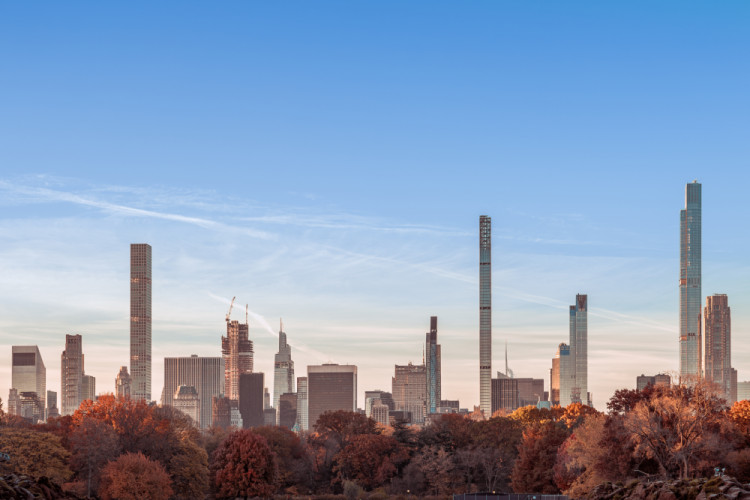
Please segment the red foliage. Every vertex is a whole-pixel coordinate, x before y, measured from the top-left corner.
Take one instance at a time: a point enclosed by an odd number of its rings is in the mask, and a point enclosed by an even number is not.
[[[547,422],[547,423],[531,426],[524,431],[522,441],[519,445],[519,456],[515,463],[512,475],[512,486],[515,492],[534,492],[546,494],[558,494],[559,490],[554,480],[554,468],[557,458],[558,449],[569,436],[569,430],[557,423]]]
[[[166,500],[172,495],[171,482],[169,476],[160,464],[147,458],[140,453],[126,453],[108,464],[102,472],[102,485],[100,489],[100,495],[105,500],[113,499],[122,500],[138,500],[146,498],[154,500]]]
[[[221,444],[214,453],[212,467],[212,481],[219,497],[224,498],[267,496],[273,495],[276,470],[275,455],[269,447],[265,438],[248,429],[232,432]]]
[[[397,474],[400,467],[404,465],[409,459],[408,451],[393,437],[372,434],[355,435],[350,441],[336,456],[334,470],[339,481],[352,480],[366,489],[373,489],[386,483],[389,479]]]

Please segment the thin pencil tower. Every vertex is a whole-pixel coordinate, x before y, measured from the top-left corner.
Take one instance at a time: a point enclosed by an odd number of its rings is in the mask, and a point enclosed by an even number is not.
[[[491,218],[487,216],[480,216],[479,236],[479,254],[480,260],[479,264],[480,320],[479,345],[480,391],[480,408],[486,418],[491,417],[491,344],[492,330],[491,291]]]

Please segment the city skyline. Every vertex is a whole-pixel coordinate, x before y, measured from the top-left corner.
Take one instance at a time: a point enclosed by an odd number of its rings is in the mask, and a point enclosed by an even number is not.
[[[702,295],[727,294],[732,308],[732,363],[742,381],[750,377],[750,267],[746,262],[750,144],[747,139],[750,6],[584,5],[405,5],[295,6],[226,4],[220,8],[183,5],[177,18],[173,8],[135,3],[92,11],[76,6],[6,6],[0,38],[7,69],[0,124],[0,344],[0,397],[7,398],[11,378],[10,345],[38,345],[47,368],[49,390],[60,388],[60,356],[66,334],[82,334],[87,368],[99,392],[113,392],[118,368],[129,364],[129,244],[143,241],[153,246],[152,399],[160,398],[164,357],[219,356],[230,299],[248,305],[256,370],[271,380],[278,342],[276,318],[283,317],[299,376],[307,366],[330,362],[358,365],[358,401],[366,390],[388,390],[394,366],[422,361],[426,317],[440,317],[442,398],[478,405],[477,217],[487,213],[493,219],[493,352],[508,341],[510,364],[517,377],[545,378],[556,347],[568,334],[568,308],[576,292],[589,294],[588,381],[596,407],[602,409],[615,389],[634,386],[636,375],[679,371],[679,212],[684,207],[685,185],[696,179],[702,184]],[[245,321],[239,306],[232,319]]]

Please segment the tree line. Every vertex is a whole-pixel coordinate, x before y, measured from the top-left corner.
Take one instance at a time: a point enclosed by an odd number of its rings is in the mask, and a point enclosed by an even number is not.
[[[607,404],[607,414],[581,404],[545,409],[527,406],[505,415],[501,411],[486,420],[447,413],[435,419],[431,425],[418,429],[397,422],[386,428],[359,413],[339,411],[322,414],[311,432],[298,435],[282,427],[262,427],[242,430],[214,428],[201,432],[186,415],[170,407],[149,406],[145,402],[106,395],[94,402],[85,400],[73,415],[55,418],[33,426],[14,416],[0,416],[0,451],[11,452],[14,472],[48,477],[76,495],[110,499],[147,498],[160,499],[223,498],[342,494],[350,498],[384,498],[390,495],[442,496],[467,492],[565,493],[574,498],[582,497],[603,482],[625,482],[646,477],[687,478],[712,475],[718,466],[741,481],[750,481],[750,401],[740,401],[730,407],[706,384],[617,391]]]

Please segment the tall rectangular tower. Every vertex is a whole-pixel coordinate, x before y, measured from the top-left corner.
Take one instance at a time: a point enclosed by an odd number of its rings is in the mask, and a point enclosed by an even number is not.
[[[66,335],[65,349],[61,356],[61,409],[62,415],[69,415],[79,408],[82,399],[82,389],[84,366],[84,359],[82,351],[82,335]]]
[[[46,369],[37,345],[30,345],[28,346],[12,346],[12,374],[11,387],[17,390],[18,394],[33,392],[37,396],[40,406],[37,410],[38,418],[44,420],[44,416],[46,405]]]
[[[701,184],[695,181],[686,185],[686,197],[685,208],[680,213],[680,272],[679,281],[680,303],[679,330],[680,356],[680,375],[681,379],[695,382],[701,375],[701,292]]]
[[[274,365],[274,407],[277,411],[277,424],[278,422],[280,396],[287,393],[294,393],[294,363],[291,357],[291,347],[287,342],[287,338],[286,334],[283,330],[283,324],[280,319],[279,342],[279,351],[275,354]]]
[[[716,384],[721,388],[722,394],[729,402],[733,404],[732,397],[731,336],[731,318],[727,295],[723,294],[717,294],[706,297],[706,304],[704,312],[705,350],[705,379]]]
[[[425,358],[427,382],[427,406],[426,410],[428,414],[436,413],[440,405],[441,397],[441,346],[437,342],[437,317],[433,315],[430,319],[430,330],[426,335],[426,354]]]
[[[164,359],[164,399],[161,404],[172,406],[175,392],[181,385],[195,387],[199,398],[200,417],[197,423],[201,428],[206,429],[212,425],[212,397],[221,395],[224,388],[224,360],[220,357],[200,357],[193,355],[189,357],[168,357]]]
[[[587,373],[587,295],[583,294],[576,294],[576,305],[571,305],[569,309],[570,316],[569,320],[570,336],[570,356],[571,366],[573,370],[574,382],[571,395],[571,402],[579,402],[585,404],[589,404],[588,396]]]
[[[491,392],[491,357],[492,327],[491,294],[491,218],[487,216],[480,216],[479,235],[479,280],[480,308],[479,361],[480,383],[480,408],[486,418],[490,418],[492,409]]]
[[[253,342],[248,338],[249,332],[249,325],[246,312],[246,321],[244,325],[235,320],[230,320],[229,313],[226,317],[227,335],[222,337],[222,355],[224,360],[225,370],[225,384],[224,395],[231,400],[235,401],[239,401],[239,381],[242,374],[253,372]]]
[[[151,401],[151,366],[152,344],[152,250],[149,244],[131,244],[130,264],[130,373],[132,381],[131,394],[133,399]]]
[[[395,372],[392,381],[392,395],[395,405],[395,409],[411,412],[411,423],[421,424],[425,422],[425,409],[427,402],[427,378],[425,365],[414,365],[410,363],[407,365],[395,365]]]

